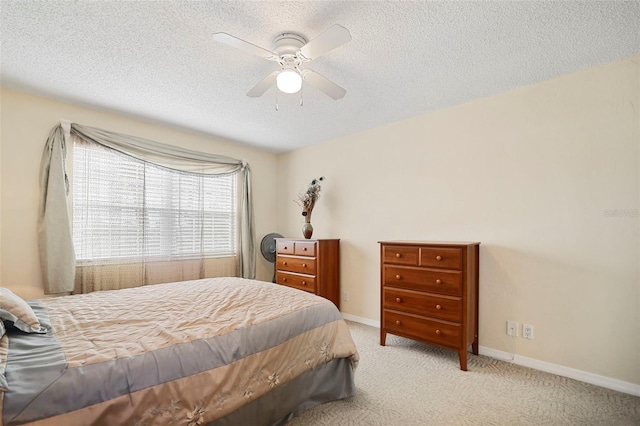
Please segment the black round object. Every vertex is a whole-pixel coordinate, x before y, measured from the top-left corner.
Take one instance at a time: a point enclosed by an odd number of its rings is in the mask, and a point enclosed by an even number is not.
[[[276,258],[276,243],[275,238],[283,238],[283,236],[277,233],[270,233],[265,235],[262,240],[260,246],[263,257],[269,262],[274,263]]]

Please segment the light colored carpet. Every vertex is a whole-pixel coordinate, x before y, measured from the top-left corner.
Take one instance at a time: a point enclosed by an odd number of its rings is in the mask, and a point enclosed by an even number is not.
[[[379,346],[379,329],[352,322],[348,322],[361,357],[355,376],[358,393],[354,398],[323,404],[305,412],[288,422],[287,426],[399,425],[403,426],[426,425],[601,425],[613,426],[640,425],[640,398],[578,381],[482,356],[470,355],[467,373],[459,370],[458,354],[388,334],[386,347]]]

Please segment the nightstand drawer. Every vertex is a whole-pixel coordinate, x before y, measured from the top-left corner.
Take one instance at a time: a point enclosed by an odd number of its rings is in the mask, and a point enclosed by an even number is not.
[[[447,322],[429,319],[384,309],[384,328],[390,333],[434,343],[443,346],[459,348],[461,341],[461,325]]]
[[[276,249],[278,254],[293,254],[294,252],[294,242],[292,241],[278,241],[277,239],[276,244]]]
[[[456,322],[461,322],[461,299],[457,297],[441,296],[436,296],[431,294],[397,289],[386,287],[383,291],[383,303],[385,309],[390,309]]]
[[[383,246],[383,263],[418,266],[419,262],[419,247],[403,246]]]
[[[315,277],[296,275],[278,271],[276,275],[276,283],[279,284],[284,285],[306,291],[311,292],[315,292]]]
[[[462,270],[462,253],[461,249],[453,248],[429,247],[424,247],[420,249],[420,266],[451,269]]]
[[[297,241],[295,244],[294,254],[301,256],[307,256],[314,257],[316,254],[316,246],[315,242],[301,242]]]
[[[442,294],[457,296],[462,296],[462,274],[457,271],[445,271],[395,266],[383,265],[383,285]]]
[[[282,256],[277,256],[277,266],[278,270],[294,272],[305,274],[316,275],[316,258],[305,258]]]

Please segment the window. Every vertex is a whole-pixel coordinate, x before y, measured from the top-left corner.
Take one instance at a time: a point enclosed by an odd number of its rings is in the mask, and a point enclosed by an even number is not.
[[[236,174],[216,175],[203,175],[177,171],[154,165],[97,145],[76,142],[73,153],[73,239],[78,264],[100,264],[163,260],[232,256],[237,254],[237,195]]]

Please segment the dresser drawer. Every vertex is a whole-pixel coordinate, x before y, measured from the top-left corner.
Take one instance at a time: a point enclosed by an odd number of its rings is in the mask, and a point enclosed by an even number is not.
[[[420,249],[420,265],[423,266],[441,268],[461,270],[462,268],[462,250],[457,248],[424,247]]]
[[[315,242],[295,242],[295,246],[294,253],[296,255],[305,256],[309,256],[314,257],[316,254],[316,246]]]
[[[294,254],[294,244],[296,244],[292,241],[276,241],[276,249],[278,254]]]
[[[276,283],[279,284],[284,285],[306,291],[311,292],[315,292],[315,277],[309,276],[303,276],[299,275],[291,274],[284,272],[278,271],[276,275]]]
[[[406,265],[418,266],[419,258],[419,247],[403,246],[383,246],[383,251],[382,255],[384,263]]]
[[[383,289],[383,305],[385,309],[390,309],[456,322],[460,322],[462,318],[461,301],[459,297],[439,296],[411,291],[403,290],[388,287]]]
[[[306,274],[315,275],[316,273],[316,258],[303,258],[283,256],[277,256],[277,260],[278,264],[277,266],[278,270],[294,272]]]
[[[383,265],[383,285],[422,291],[458,296],[462,296],[462,276],[461,272],[455,271],[446,271],[394,266]]]
[[[434,343],[439,345],[451,347],[459,347],[461,342],[461,325],[447,322],[429,319],[413,315],[398,312],[384,309],[384,327],[390,333],[413,338]]]

